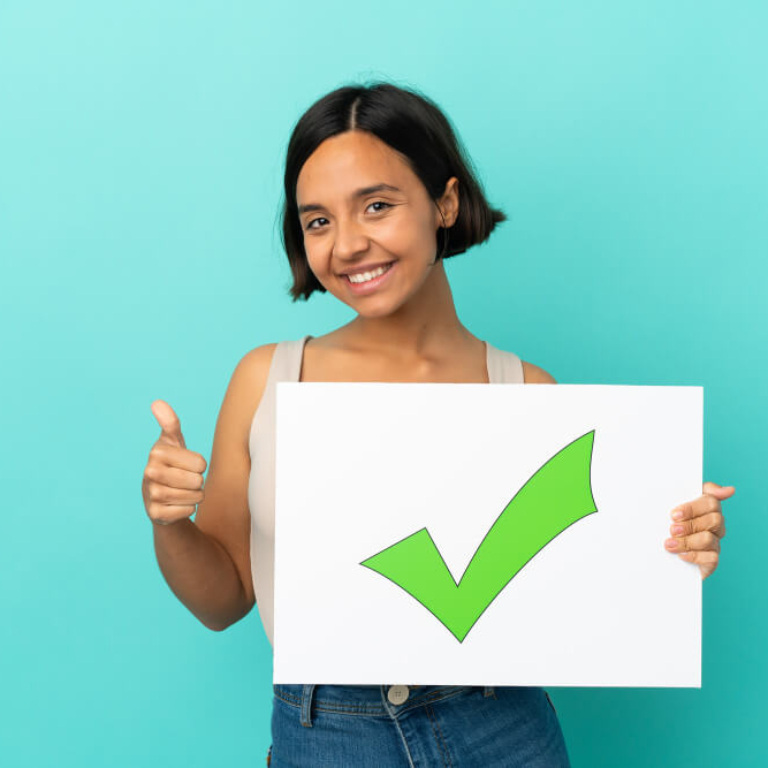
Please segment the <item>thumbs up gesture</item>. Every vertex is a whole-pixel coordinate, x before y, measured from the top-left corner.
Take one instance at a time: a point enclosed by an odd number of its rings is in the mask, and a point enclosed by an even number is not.
[[[196,505],[204,499],[204,481],[203,474],[208,464],[202,455],[187,449],[181,430],[179,419],[169,404],[162,400],[155,400],[151,405],[152,412],[161,428],[161,434],[150,450],[149,458],[143,474],[142,491],[146,511],[153,524],[168,525],[190,517],[195,511]]]

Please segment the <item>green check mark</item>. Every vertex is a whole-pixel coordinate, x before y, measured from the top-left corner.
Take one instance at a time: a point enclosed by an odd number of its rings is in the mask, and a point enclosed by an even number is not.
[[[490,528],[457,584],[425,526],[419,530],[360,563],[388,578],[421,603],[461,642],[497,595],[536,554],[573,523],[597,511],[592,494],[590,475],[594,433],[594,429],[567,445],[541,466],[512,498]]]

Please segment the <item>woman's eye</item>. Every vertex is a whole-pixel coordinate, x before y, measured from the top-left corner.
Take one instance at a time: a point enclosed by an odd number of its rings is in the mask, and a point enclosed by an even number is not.
[[[375,201],[368,205],[368,209],[372,206],[385,206],[385,208],[380,208],[374,211],[375,213],[381,212],[387,208],[392,207],[392,205],[383,201]],[[313,229],[317,229],[318,227],[313,226],[315,222],[324,221],[328,221],[323,217],[319,217],[310,221],[306,226],[307,230]]]

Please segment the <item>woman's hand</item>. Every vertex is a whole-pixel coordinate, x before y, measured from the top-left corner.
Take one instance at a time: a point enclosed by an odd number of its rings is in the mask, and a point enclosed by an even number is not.
[[[186,448],[178,417],[170,405],[161,399],[151,403],[151,409],[161,428],[161,434],[150,451],[142,482],[142,490],[146,513],[154,525],[169,525],[188,518],[195,513],[197,504],[204,499],[204,473],[207,463],[203,456]]]
[[[699,564],[702,580],[713,573],[719,563],[720,541],[726,534],[724,517],[721,510],[721,501],[730,497],[736,491],[733,486],[720,486],[711,482],[705,482],[703,486],[703,495],[694,501],[678,505],[671,513],[673,521],[670,527],[671,538],[664,541],[667,551],[678,555],[688,562]]]

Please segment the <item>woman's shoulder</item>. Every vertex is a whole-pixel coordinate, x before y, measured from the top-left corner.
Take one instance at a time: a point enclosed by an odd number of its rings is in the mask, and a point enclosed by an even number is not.
[[[500,354],[504,356],[508,356],[514,359],[514,364],[517,365],[518,359],[522,365],[523,371],[523,379],[525,384],[557,384],[556,380],[550,373],[540,366],[524,360],[514,352],[497,348],[496,355]]]
[[[222,412],[226,412],[236,425],[243,445],[247,447],[252,420],[265,391],[273,355],[278,343],[265,343],[244,353],[235,365],[229,381],[222,406]]]
[[[253,348],[244,354],[237,364],[233,376],[233,381],[238,380],[241,389],[247,393],[245,399],[247,403],[247,408],[254,408],[254,400],[256,408],[266,386],[272,365],[275,360],[275,353],[279,345],[284,345],[283,351],[292,353],[305,341],[303,337],[299,339],[291,339],[279,342],[269,342]]]
[[[270,342],[253,348],[243,355],[238,365],[251,370],[251,372],[268,370],[275,350],[278,346],[278,342]]]
[[[232,378],[246,385],[250,391],[264,389],[275,350],[279,344],[275,341],[253,348],[245,353],[236,364]]]
[[[557,382],[555,378],[543,368],[527,361],[521,360],[524,372],[524,380],[526,384],[556,384]]]

